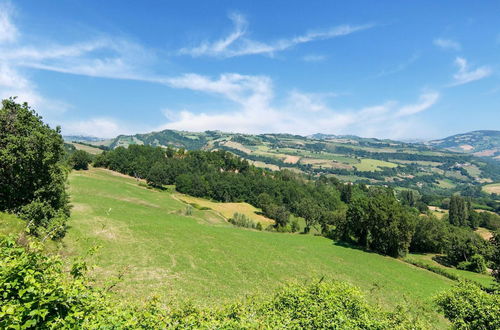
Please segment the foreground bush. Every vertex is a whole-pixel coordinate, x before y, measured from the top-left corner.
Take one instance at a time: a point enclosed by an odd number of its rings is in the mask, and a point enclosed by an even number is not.
[[[470,282],[461,282],[450,290],[439,295],[436,299],[438,305],[444,314],[453,324],[456,329],[500,329],[500,292],[488,293],[484,291],[478,286]]]
[[[84,276],[85,265],[80,262],[74,265],[70,272],[65,272],[59,258],[45,256],[37,246],[32,244],[29,248],[21,247],[11,238],[1,238],[0,246],[0,328],[93,328],[141,328],[150,329],[173,328],[206,328],[247,329],[279,328],[298,329],[304,328],[371,329],[408,329],[423,328],[414,320],[410,320],[404,310],[390,313],[378,310],[367,303],[358,289],[341,282],[316,282],[308,285],[292,284],[285,286],[267,299],[250,299],[234,304],[229,304],[217,309],[198,308],[190,304],[170,309],[154,299],[142,306],[121,303],[107,293],[90,285]]]

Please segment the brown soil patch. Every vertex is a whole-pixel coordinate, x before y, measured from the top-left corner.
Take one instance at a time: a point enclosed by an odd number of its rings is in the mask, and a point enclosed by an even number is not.
[[[299,156],[297,156],[287,155],[285,159],[284,160],[285,163],[295,164],[299,161],[301,157]]]
[[[474,149],[474,147],[470,145],[465,144],[463,145],[458,146],[463,150],[465,151],[469,151]]]

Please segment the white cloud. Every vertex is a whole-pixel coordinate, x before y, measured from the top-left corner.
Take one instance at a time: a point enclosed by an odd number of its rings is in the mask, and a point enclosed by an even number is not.
[[[224,57],[230,57],[259,54],[274,55],[274,53],[288,49],[300,44],[306,43],[319,40],[323,40],[351,34],[355,32],[367,29],[372,28],[373,24],[359,25],[343,25],[324,30],[311,31],[299,36],[277,40],[267,43],[254,40],[245,37],[248,24],[245,18],[240,14],[233,14],[229,16],[234,25],[234,30],[227,36],[215,41],[203,41],[200,45],[193,47],[187,47],[179,50],[179,54],[188,55],[195,57],[203,56]]]
[[[438,38],[433,41],[433,42],[436,46],[446,50],[453,50],[458,51],[462,48],[460,43],[452,40],[450,39],[446,39]]]
[[[458,66],[458,72],[453,75],[454,81],[453,86],[460,85],[479,80],[487,77],[492,74],[492,69],[487,66],[482,66],[475,69],[471,70],[468,64],[466,59],[458,56],[455,60],[455,65]]]
[[[0,6],[0,43],[5,43],[14,42],[18,37],[19,33],[16,27],[11,21],[11,17],[13,13],[13,9],[10,3],[2,3]]]
[[[129,130],[125,128],[123,124],[112,118],[90,118],[92,119],[77,121],[67,121],[62,124],[63,130],[63,134],[68,135],[85,135],[98,137],[105,138],[110,138],[115,137],[121,134],[137,133]]]
[[[170,108],[166,114],[169,122],[154,129],[158,130],[167,128],[172,129],[196,131],[215,130],[248,133],[291,132],[305,135],[320,132],[342,134],[356,134],[364,136],[373,136],[395,138],[407,138],[412,134],[416,137],[426,130],[423,124],[419,127],[415,115],[432,107],[439,98],[439,93],[430,91],[422,93],[416,103],[404,104],[394,101],[388,101],[382,104],[356,109],[338,110],[329,106],[325,99],[325,95],[305,93],[295,90],[289,93],[284,101],[277,107],[270,78],[263,76],[247,76],[236,74],[225,74],[213,80],[209,77],[192,74],[170,79],[169,84],[173,87],[190,89],[220,96],[235,103],[235,108],[229,111],[212,113],[183,110],[176,113]]]
[[[435,92],[426,92],[428,93],[421,94],[419,99],[419,103],[414,104],[401,107],[396,114],[398,116],[406,116],[415,114],[423,111],[427,109],[436,103],[439,98],[439,93]]]

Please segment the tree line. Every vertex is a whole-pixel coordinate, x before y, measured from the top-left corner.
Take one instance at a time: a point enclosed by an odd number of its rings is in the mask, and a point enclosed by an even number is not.
[[[250,165],[247,161],[225,150],[209,151],[177,149],[135,145],[120,147],[96,156],[94,165],[107,168],[146,180],[152,186],[174,185],[179,192],[222,202],[246,202],[261,209],[264,215],[274,220],[276,231],[294,231],[297,227],[291,222],[292,216],[304,218],[305,224],[304,233],[316,228],[321,235],[354,244],[370,250],[395,257],[403,256],[409,252],[423,252],[446,253],[450,264],[474,271],[482,271],[493,259],[491,244],[472,231],[479,225],[490,225],[498,223],[498,216],[490,213],[478,213],[472,210],[470,202],[464,197],[452,196],[450,202],[450,216],[444,220],[437,219],[427,210],[427,206],[417,192],[406,190],[398,194],[388,187],[343,183],[333,177],[322,176],[311,178],[287,170],[271,171]]]

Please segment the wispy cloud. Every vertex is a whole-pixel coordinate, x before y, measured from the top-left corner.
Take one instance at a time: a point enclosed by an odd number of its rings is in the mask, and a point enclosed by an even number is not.
[[[489,76],[492,74],[492,69],[488,66],[482,66],[475,69],[471,69],[466,59],[461,57],[457,57],[454,63],[458,68],[458,72],[453,75],[454,81],[451,85],[452,86],[462,85],[468,83],[475,81],[480,80]]]
[[[270,42],[263,42],[250,39],[246,37],[248,24],[244,16],[240,14],[233,14],[228,17],[233,21],[234,29],[230,34],[215,41],[205,41],[196,46],[183,48],[179,50],[179,54],[186,55],[190,55],[194,57],[205,56],[220,57],[224,58],[248,55],[264,54],[272,56],[277,52],[286,50],[300,44],[312,42],[312,41],[323,40],[348,35],[360,31],[372,28],[374,24],[356,25],[342,25],[323,30],[310,31],[302,35],[277,40]]]
[[[168,80],[168,84],[180,88],[185,88],[219,96],[235,102],[236,108],[232,111],[212,113],[184,110],[176,112],[170,109],[168,113],[168,122],[155,129],[174,129],[198,131],[213,130],[252,133],[281,132],[294,132],[298,134],[309,134],[319,132],[327,132],[341,134],[358,134],[364,136],[378,136],[394,138],[409,137],[411,131],[416,131],[415,136],[420,135],[425,127],[420,127],[415,119],[415,115],[432,107],[439,100],[439,93],[432,91],[428,91],[421,94],[417,102],[406,104],[390,100],[384,103],[357,109],[346,109],[342,110],[331,108],[322,96],[316,94],[304,93],[297,90],[292,91],[281,101],[274,97],[273,85],[270,77],[260,76],[248,76],[236,74],[224,74],[214,79],[209,77],[191,74]]]
[[[17,28],[12,21],[12,16],[14,13],[14,9],[9,2],[0,3],[0,99],[16,96],[20,102],[26,102],[35,107],[42,109],[40,113],[44,115],[59,114],[64,112],[71,106],[62,101],[47,98],[41,95],[35,83],[13,62],[4,58],[10,56],[19,47],[18,45],[20,34]]]
[[[7,2],[3,3],[0,3],[0,42],[12,42],[16,40],[19,34],[19,33],[15,25],[12,23],[11,18],[14,11],[12,6]]]
[[[409,67],[414,63],[420,58],[420,54],[416,53],[409,58],[403,62],[400,63],[392,67],[383,70],[376,75],[375,74],[374,78],[378,78],[388,76],[403,71]]]
[[[438,101],[439,97],[439,93],[434,91],[430,91],[432,92],[427,92],[420,95],[418,103],[401,107],[396,113],[397,117],[413,115],[428,109]]]
[[[458,51],[462,48],[460,43],[456,41],[450,39],[446,39],[438,38],[433,40],[434,45],[440,48],[447,50],[451,50]]]

